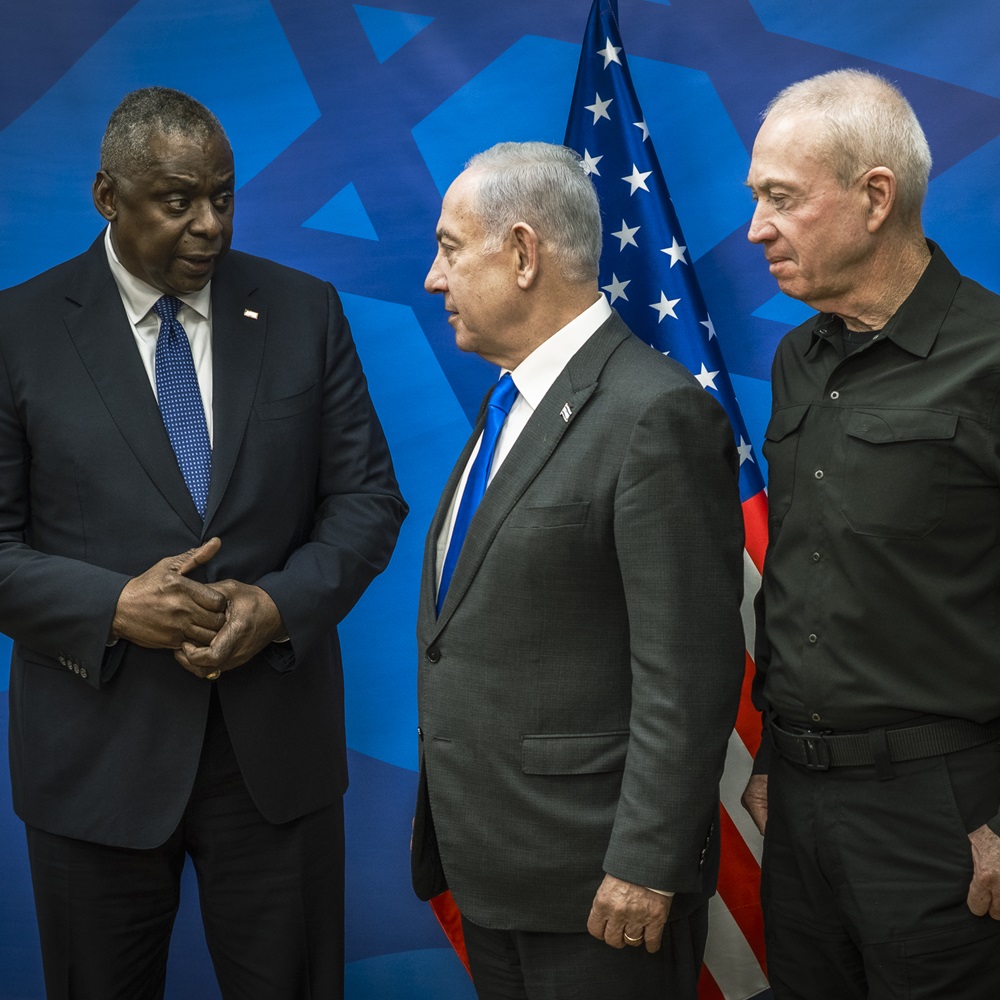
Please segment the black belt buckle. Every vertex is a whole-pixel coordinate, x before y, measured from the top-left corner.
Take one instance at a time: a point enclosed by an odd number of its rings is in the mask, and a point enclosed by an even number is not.
[[[822,733],[815,733],[811,732],[799,736],[805,757],[804,766],[808,769],[820,771],[828,771],[831,766],[831,758],[829,746]]]

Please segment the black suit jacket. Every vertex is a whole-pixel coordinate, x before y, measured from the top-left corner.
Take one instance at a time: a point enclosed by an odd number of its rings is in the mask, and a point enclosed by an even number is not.
[[[482,416],[444,490],[426,545],[418,620],[421,771],[412,855],[415,890],[424,899],[449,886],[462,913],[482,926],[535,931],[584,931],[594,894],[606,872],[633,883],[677,892],[671,914],[680,918],[715,891],[718,785],[737,705],[745,658],[741,616],[743,534],[732,431],[722,409],[683,368],[642,344],[614,314],[574,356],[539,405],[491,483],[471,524],[440,615],[435,615],[435,546],[462,470],[482,427]]]
[[[212,282],[214,433],[211,487],[203,524],[185,487],[107,261],[102,237],[84,254],[0,295],[0,626],[14,640],[10,689],[10,757],[15,810],[26,823],[64,836],[131,847],[153,847],[167,838],[180,818],[197,769],[211,686],[181,669],[169,651],[144,649],[125,641],[105,646],[118,596],[127,579],[215,534],[222,538],[222,550],[196,577],[206,581],[231,577],[261,586],[272,597],[289,632],[290,644],[273,644],[245,666],[224,674],[217,684],[225,718],[247,785],[263,816],[277,824],[327,805],[346,788],[342,679],[336,626],[390,557],[404,511],[384,439],[336,292],[318,279],[250,255],[230,251]]]

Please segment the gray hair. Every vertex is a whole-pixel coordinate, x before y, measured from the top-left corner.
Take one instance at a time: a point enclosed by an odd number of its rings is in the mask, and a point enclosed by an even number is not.
[[[924,133],[911,106],[898,88],[878,75],[858,69],[842,69],[813,77],[794,84],[781,91],[764,111],[763,118],[772,114],[803,113],[816,116],[824,125],[823,152],[839,182],[846,188],[872,167],[883,166],[892,170],[897,182],[897,201],[901,215],[908,221],[918,220],[926,193],[931,163],[931,153]]]
[[[150,142],[155,135],[181,135],[201,140],[219,137],[229,144],[225,132],[215,115],[203,105],[185,93],[165,87],[149,87],[129,92],[111,114],[101,145],[101,169],[119,181],[127,181],[151,166]]]
[[[507,142],[498,144],[470,159],[465,168],[476,173],[474,208],[485,230],[487,251],[499,249],[514,224],[524,222],[533,228],[541,241],[549,246],[567,281],[588,282],[597,278],[602,247],[602,230],[599,204],[593,184],[582,168],[579,155],[567,147],[540,142]]]

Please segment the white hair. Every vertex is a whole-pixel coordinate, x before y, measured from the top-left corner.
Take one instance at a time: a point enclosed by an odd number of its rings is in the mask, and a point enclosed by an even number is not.
[[[803,80],[784,89],[770,103],[762,117],[792,113],[814,115],[823,125],[822,151],[840,184],[846,188],[868,170],[879,165],[889,168],[896,178],[896,195],[900,213],[908,220],[917,220],[926,194],[931,162],[931,153],[924,133],[911,106],[898,88],[878,75],[858,69],[841,69]]]
[[[532,227],[542,243],[547,244],[568,282],[589,282],[597,278],[602,247],[602,230],[598,199],[592,183],[581,167],[581,158],[570,148],[541,142],[508,142],[498,144],[471,158],[465,168],[475,176],[473,205],[485,232],[487,250],[497,250],[517,222],[524,222]]]

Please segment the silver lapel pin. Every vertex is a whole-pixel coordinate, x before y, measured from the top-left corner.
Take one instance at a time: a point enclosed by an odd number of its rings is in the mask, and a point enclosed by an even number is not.
[[[244,309],[243,314],[244,317],[254,320],[258,320],[259,312],[248,309]]]
[[[560,412],[560,414],[565,422],[568,423],[573,411],[569,403],[567,401],[564,405]]]

